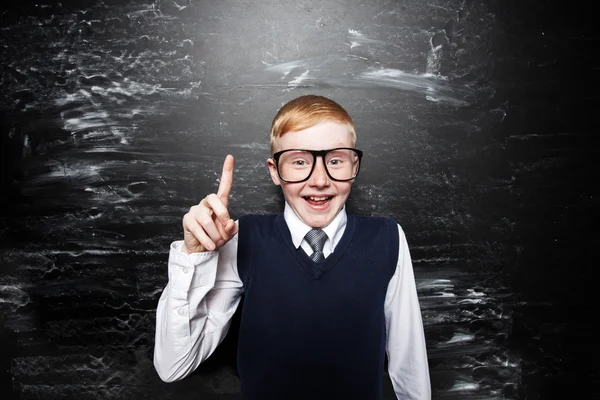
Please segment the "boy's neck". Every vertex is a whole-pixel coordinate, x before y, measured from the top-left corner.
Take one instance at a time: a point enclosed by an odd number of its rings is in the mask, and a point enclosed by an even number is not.
[[[302,221],[289,204],[285,201],[284,215],[284,219],[292,236],[292,240],[297,248],[298,247],[306,234],[313,228]],[[342,207],[330,223],[322,228],[330,239],[333,239],[340,236],[339,234],[342,233],[346,225],[347,217],[344,205]]]

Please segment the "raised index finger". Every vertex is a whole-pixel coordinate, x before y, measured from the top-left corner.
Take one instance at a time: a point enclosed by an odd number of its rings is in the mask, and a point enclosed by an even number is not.
[[[217,195],[221,200],[223,204],[227,207],[228,205],[228,199],[231,189],[233,180],[234,158],[232,155],[227,155],[223,165],[223,169],[221,178],[218,190]]]

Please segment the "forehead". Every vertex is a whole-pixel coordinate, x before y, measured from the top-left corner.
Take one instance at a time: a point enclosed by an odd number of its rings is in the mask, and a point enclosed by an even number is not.
[[[294,131],[288,132],[274,140],[275,151],[295,148],[300,149],[317,150],[328,149],[338,147],[353,147],[354,145],[350,131],[346,125],[338,122],[327,121],[300,131]]]

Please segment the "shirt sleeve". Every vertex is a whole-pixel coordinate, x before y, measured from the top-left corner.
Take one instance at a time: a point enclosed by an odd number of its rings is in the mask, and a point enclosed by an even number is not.
[[[402,400],[431,400],[431,389],[425,338],[422,320],[411,259],[405,235],[399,224],[399,251],[397,268],[388,286],[385,302],[385,312],[387,335],[388,371],[397,399]]]
[[[154,366],[161,379],[167,383],[182,379],[190,374],[205,360],[210,356],[225,337],[231,324],[231,319],[240,302],[243,285],[237,271],[238,235],[216,251],[188,254],[181,252],[183,241],[176,241],[171,244],[168,265],[168,283],[162,293],[157,306],[154,357]]]

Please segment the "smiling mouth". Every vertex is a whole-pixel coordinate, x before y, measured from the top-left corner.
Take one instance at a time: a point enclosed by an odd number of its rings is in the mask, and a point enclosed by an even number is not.
[[[328,203],[334,197],[332,196],[319,196],[321,197],[313,196],[305,196],[303,197],[309,204],[314,205],[323,205]]]

